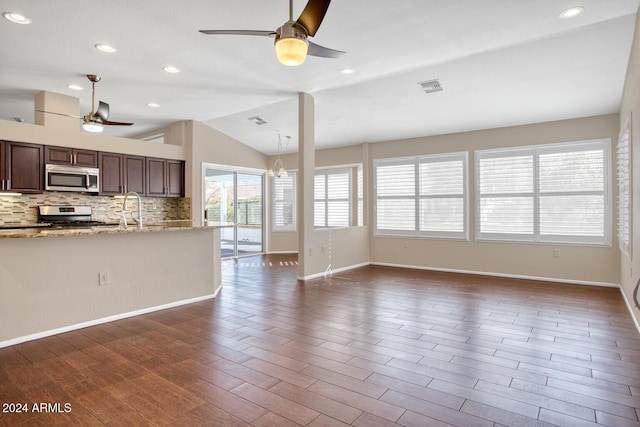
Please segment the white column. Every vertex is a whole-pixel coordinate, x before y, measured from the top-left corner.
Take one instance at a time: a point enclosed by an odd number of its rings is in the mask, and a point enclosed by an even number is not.
[[[309,258],[313,256],[314,214],[314,191],[315,157],[315,134],[314,127],[315,111],[314,98],[306,93],[299,93],[299,109],[298,126],[299,130],[298,145],[298,166],[297,207],[298,229],[298,279],[303,278],[310,275],[311,260]]]

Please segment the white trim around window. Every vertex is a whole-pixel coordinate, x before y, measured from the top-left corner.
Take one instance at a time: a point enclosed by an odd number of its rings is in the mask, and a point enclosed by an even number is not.
[[[287,175],[279,177],[275,176],[271,177],[272,199],[272,231],[296,231],[296,177],[297,175],[295,171],[289,171]]]
[[[380,235],[468,240],[468,152],[374,160],[374,235]]]
[[[491,150],[475,151],[475,183],[476,239],[481,240],[598,245],[611,245],[611,202],[610,139]]]
[[[630,258],[632,253],[632,197],[631,146],[631,115],[620,131],[617,148],[617,169],[618,191],[618,238],[620,250]]]
[[[347,168],[341,167],[340,168],[318,169],[315,170],[314,184],[314,226],[317,228],[336,227],[349,227],[352,223],[352,167]]]

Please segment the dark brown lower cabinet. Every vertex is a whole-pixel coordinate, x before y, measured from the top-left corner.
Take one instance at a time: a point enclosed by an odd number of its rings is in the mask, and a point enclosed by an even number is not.
[[[44,154],[44,145],[26,143],[5,141],[0,141],[0,189],[5,190],[10,190],[25,193],[42,193],[44,182],[44,170],[43,166]]]

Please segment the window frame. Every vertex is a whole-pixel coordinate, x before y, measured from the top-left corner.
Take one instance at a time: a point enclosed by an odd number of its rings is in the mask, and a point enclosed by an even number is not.
[[[288,171],[288,177],[278,177],[274,175],[271,178],[271,215],[272,213],[271,222],[271,230],[274,232],[293,232],[297,231],[297,175],[296,171]],[[291,178],[292,182],[292,225],[276,225],[276,209],[278,202],[284,203],[287,201],[283,199],[281,200],[276,198],[276,179],[282,179],[285,178]]]
[[[620,131],[616,151],[617,182],[618,186],[618,221],[617,228],[618,241],[620,250],[630,258],[632,257],[633,225],[632,214],[633,210],[632,206],[633,200],[632,147],[631,114]]]
[[[374,204],[373,211],[373,230],[374,236],[389,236],[431,239],[458,240],[469,241],[469,151],[415,156],[408,157],[377,159],[373,161],[373,200]],[[429,163],[451,162],[452,161],[462,161],[462,196],[451,194],[427,195],[421,194],[420,181],[420,164]],[[463,210],[462,217],[462,231],[447,231],[421,230],[420,201],[432,198],[461,198]],[[392,200],[398,198],[405,200],[410,199],[414,200],[414,230],[390,229],[379,228],[378,221],[378,200]],[[414,186],[413,195],[393,196],[378,196],[378,170],[379,166],[413,166],[414,174]]]
[[[611,246],[612,215],[611,190],[611,139],[603,139],[546,144],[475,151],[475,159],[474,163],[475,173],[475,216],[476,220],[475,233],[475,241],[520,242],[524,242],[544,244],[563,244],[593,246]],[[603,222],[603,236],[571,235],[566,234],[548,235],[541,235],[540,227],[541,221],[541,195],[549,195],[553,193],[541,193],[540,186],[540,156],[545,154],[568,153],[580,151],[589,151],[595,149],[603,151],[603,188],[602,192],[604,213]],[[532,212],[533,230],[531,234],[523,233],[519,234],[511,233],[482,232],[482,215],[481,208],[482,198],[494,193],[481,194],[480,160],[487,158],[498,158],[523,155],[528,153],[532,155],[533,188],[532,192],[520,193],[501,193],[512,197],[517,196],[527,197],[532,196]],[[577,193],[594,193],[591,191],[573,192],[572,195],[580,195]],[[556,195],[569,194],[570,192],[556,193]]]
[[[319,229],[330,228],[343,228],[352,226],[353,222],[353,181],[353,167],[345,166],[336,166],[338,167],[320,168],[315,169],[314,174],[314,227]],[[348,179],[347,186],[348,194],[347,198],[329,198],[328,192],[329,175],[341,175],[346,174]],[[329,221],[329,206],[331,201],[336,202],[346,202],[348,207],[348,213],[347,224],[343,225],[328,225]],[[323,176],[325,192],[324,197],[318,198],[315,186],[315,181],[317,176]],[[324,209],[324,225],[320,225],[316,224],[316,203],[323,203]]]

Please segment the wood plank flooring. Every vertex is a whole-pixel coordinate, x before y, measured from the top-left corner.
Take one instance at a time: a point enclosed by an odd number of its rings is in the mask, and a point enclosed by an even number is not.
[[[640,337],[617,289],[374,267],[368,267],[304,283],[296,282],[296,267],[292,257],[280,255],[223,262],[223,289],[216,299],[100,325],[0,349],[0,402],[7,413],[0,413],[0,426],[106,425],[111,426],[394,426],[640,426]],[[15,403],[28,404],[28,412],[15,413]]]

